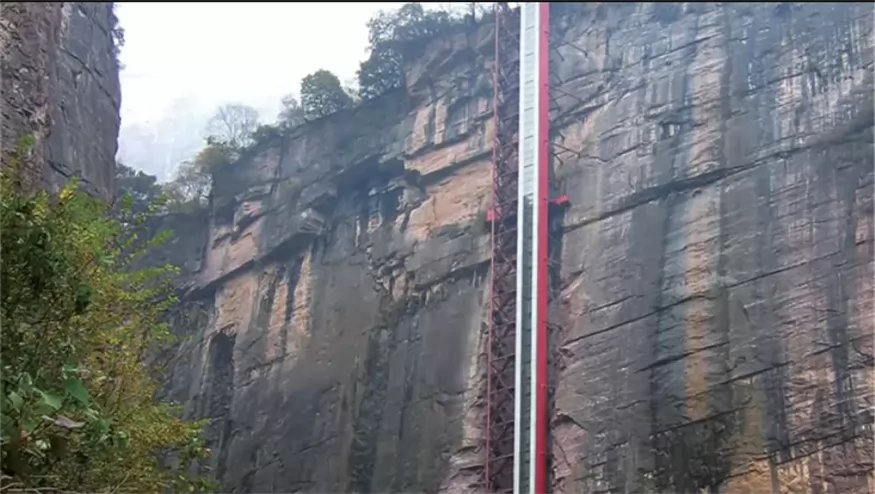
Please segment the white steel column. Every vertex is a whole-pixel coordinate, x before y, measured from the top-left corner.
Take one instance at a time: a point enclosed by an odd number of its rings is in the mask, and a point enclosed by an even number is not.
[[[517,281],[515,374],[515,443],[514,494],[534,494],[536,429],[535,424],[537,369],[536,365],[538,306],[536,293],[538,285],[538,242],[540,202],[538,196],[541,165],[539,147],[541,140],[539,121],[539,98],[540,76],[539,65],[540,43],[539,29],[541,25],[539,3],[522,3],[521,12],[520,53],[519,164],[517,234]]]

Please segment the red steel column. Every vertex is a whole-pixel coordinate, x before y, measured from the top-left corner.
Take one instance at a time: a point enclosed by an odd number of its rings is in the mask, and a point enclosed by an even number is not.
[[[536,429],[534,490],[538,494],[547,493],[547,440],[549,432],[548,415],[548,326],[549,297],[548,274],[548,254],[550,190],[550,155],[549,144],[550,140],[549,117],[549,2],[539,3],[539,12],[540,16],[538,65],[539,77],[538,92],[539,108],[538,123],[540,140],[538,147],[540,169],[538,171],[538,229],[537,236],[538,248],[537,271],[537,352],[535,362],[537,369],[535,424]]]

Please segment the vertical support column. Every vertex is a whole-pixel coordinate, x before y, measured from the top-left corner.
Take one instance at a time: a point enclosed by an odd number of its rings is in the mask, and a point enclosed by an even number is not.
[[[537,309],[535,289],[537,285],[536,251],[537,247],[537,219],[538,160],[537,146],[538,142],[537,57],[537,4],[528,2],[521,6],[520,44],[519,149],[517,230],[518,234],[516,327],[515,404],[514,427],[515,449],[514,480],[515,494],[532,493],[534,470],[533,454],[534,417],[534,377],[533,352],[535,348]]]
[[[517,284],[516,341],[514,438],[514,484],[516,493],[542,494],[547,492],[547,376],[548,264],[549,166],[548,41],[549,3],[524,3],[521,10],[520,62],[519,179],[517,214]]]
[[[549,278],[548,266],[549,254],[548,248],[551,163],[549,157],[549,12],[550,4],[546,2],[538,3],[537,43],[538,63],[537,71],[538,127],[538,194],[535,212],[537,216],[537,240],[536,307],[535,363],[534,418],[535,439],[534,452],[533,494],[545,494],[547,490],[547,448],[549,431],[548,416],[548,332]]]

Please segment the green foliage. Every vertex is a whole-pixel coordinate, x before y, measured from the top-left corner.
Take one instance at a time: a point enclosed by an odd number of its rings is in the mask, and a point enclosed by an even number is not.
[[[343,89],[344,93],[349,97],[352,107],[358,105],[362,100],[360,96],[359,97],[359,92],[356,86],[344,84]],[[356,83],[357,86],[357,80]]]
[[[461,22],[461,18],[446,11],[426,11],[419,2],[405,4],[395,11],[389,12],[382,11],[368,22],[370,55],[368,59],[361,63],[358,73],[359,85],[359,93],[362,99],[370,99],[380,95],[391,89],[404,86],[404,77],[403,64],[421,55],[429,42]]]
[[[43,192],[24,194],[13,185],[17,164],[11,161],[0,173],[0,246],[4,258],[0,266],[0,349],[2,356],[0,439],[4,488],[91,492],[120,492],[201,491],[212,487],[201,477],[189,475],[188,465],[207,454],[201,439],[203,423],[180,420],[178,407],[155,401],[154,368],[144,363],[147,353],[172,340],[167,324],[159,322],[164,311],[175,302],[170,284],[176,268],[167,266],[133,270],[131,262],[166,236],[162,235],[135,248],[140,216],[130,211],[131,200],[124,200],[116,219],[108,206],[78,190],[74,179],[54,198]],[[172,452],[182,460],[176,471],[160,465],[158,454]]]
[[[392,50],[373,50],[369,58],[360,64],[358,75],[360,89],[358,94],[365,100],[374,98],[396,88],[402,87],[404,83],[404,76],[401,58]]]
[[[155,203],[164,200],[164,189],[158,182],[156,177],[134,169],[118,162],[116,168],[117,206],[121,207],[123,202],[129,201],[129,209],[135,213],[145,213],[151,211]]]
[[[463,9],[443,10],[425,10],[420,2],[405,3],[395,11],[382,11],[368,22],[369,38],[369,56],[360,66],[357,76],[358,89],[344,87],[336,76],[329,71],[321,70],[307,76],[301,81],[301,103],[290,94],[282,98],[282,108],[277,117],[277,127],[281,130],[286,130],[299,126],[307,121],[319,118],[383,94],[390,90],[404,86],[404,65],[422,54],[430,41],[449,32],[453,28],[467,22],[474,24],[483,17],[484,7],[477,3],[466,3]]]
[[[208,138],[207,144],[193,159],[180,164],[173,180],[164,186],[164,190],[167,195],[169,205],[172,210],[183,211],[207,206],[212,183],[212,172],[218,167],[231,162],[239,157],[239,149],[228,143]]]
[[[278,138],[281,134],[281,127],[278,125],[267,125],[265,124],[258,127],[253,134],[253,144],[266,143]]]
[[[172,180],[163,184],[157,184],[157,177],[133,169],[122,164],[117,164],[117,188],[116,203],[127,202],[132,210],[137,213],[153,213],[161,211],[187,212],[197,210],[207,206],[212,185],[212,174],[217,167],[236,161],[244,149],[259,140],[265,140],[274,134],[274,127],[264,125],[252,128],[257,122],[257,113],[247,107],[231,104],[218,108],[208,128],[214,131],[206,140],[206,144],[193,159],[180,163]]]
[[[343,88],[337,76],[327,70],[319,70],[303,78],[300,90],[304,116],[308,121],[328,115],[352,105],[352,100]]]
[[[306,120],[304,110],[295,97],[291,95],[287,95],[281,99],[281,103],[282,107],[277,117],[278,124],[280,128],[285,130],[293,128],[303,124]]]

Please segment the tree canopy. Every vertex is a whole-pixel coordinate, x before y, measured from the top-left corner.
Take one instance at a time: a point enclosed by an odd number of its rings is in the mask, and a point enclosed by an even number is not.
[[[173,180],[164,185],[164,189],[170,202],[171,209],[205,206],[208,201],[212,183],[212,173],[218,166],[230,162],[239,155],[239,151],[230,144],[209,139],[207,144],[193,159],[182,162],[177,169]]]
[[[133,199],[129,194],[119,201],[120,210],[111,214],[109,206],[79,190],[75,180],[68,183],[56,198],[45,192],[21,193],[13,179],[18,164],[11,162],[0,171],[0,224],[3,261],[0,265],[0,349],[2,353],[0,436],[3,490],[98,492],[204,491],[212,488],[204,478],[188,474],[188,464],[208,454],[200,437],[204,423],[181,420],[178,406],[154,400],[160,368],[146,363],[146,355],[173,340],[167,324],[162,322],[162,313],[176,301],[170,284],[175,268],[166,266],[135,270],[131,263],[149,248],[167,238],[166,233],[143,243],[136,240],[144,219],[130,210]],[[159,460],[159,454],[173,452],[180,461],[180,469],[167,468]],[[133,173],[137,188],[150,186],[149,181]]]
[[[326,70],[319,70],[303,78],[300,89],[302,106],[305,118],[311,120],[322,117],[351,106],[352,99],[343,88],[337,76]]]
[[[132,200],[132,210],[137,213],[146,212],[151,204],[163,194],[163,187],[157,183],[157,177],[133,169],[121,163],[116,163],[116,180],[117,192],[116,197],[120,198],[126,195],[130,196]]]
[[[205,130],[209,140],[221,143],[237,149],[244,147],[251,143],[252,135],[258,125],[259,114],[254,108],[241,104],[233,103],[220,106],[208,122]]]
[[[380,95],[391,89],[404,86],[403,64],[422,54],[428,42],[459,22],[459,17],[448,11],[438,10],[426,11],[420,2],[405,3],[395,11],[382,11],[368,21],[369,41],[369,58],[361,63],[358,75],[360,96],[364,99],[369,99]]]
[[[275,130],[287,130],[313,120],[352,106],[363,100],[371,99],[404,85],[404,65],[422,54],[429,42],[467,20],[475,24],[484,14],[484,5],[477,3],[467,3],[457,9],[447,10],[426,10],[420,2],[404,3],[399,8],[389,11],[382,11],[368,21],[369,43],[368,58],[361,63],[356,75],[357,88],[345,87],[336,75],[326,70],[319,70],[303,78],[300,87],[300,101],[290,94],[283,97],[275,125],[263,126],[248,134],[257,141],[271,136]]]
[[[285,95],[281,101],[281,109],[277,117],[277,120],[280,128],[287,129],[293,128],[302,124],[306,121],[304,109],[293,95]]]

